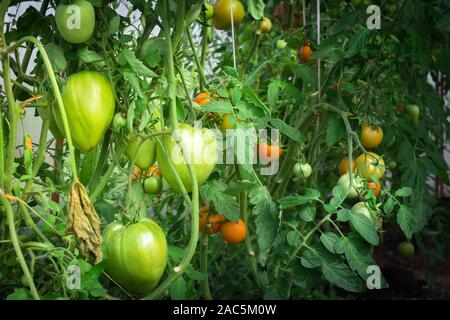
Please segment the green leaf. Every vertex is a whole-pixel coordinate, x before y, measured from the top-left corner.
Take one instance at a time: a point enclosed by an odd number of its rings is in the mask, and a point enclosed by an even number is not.
[[[319,200],[320,196],[320,192],[318,190],[307,188],[305,194],[306,195],[301,195],[295,194],[287,196],[277,201],[280,203],[282,209],[285,209],[308,203],[311,201],[315,200]]]
[[[359,213],[356,214],[352,213],[351,216],[350,220],[352,224],[354,227],[363,238],[368,242],[373,245],[378,245],[379,243],[379,238],[373,222],[368,217],[363,214],[359,214]]]
[[[88,49],[88,47],[84,47],[84,48],[78,50],[77,53],[78,58],[82,61],[86,63],[88,63],[99,62],[104,61],[104,57],[95,51],[91,50]]]
[[[135,54],[131,50],[126,48],[127,49],[123,49],[119,55],[119,58],[122,57],[122,60],[125,59],[136,74],[139,75],[147,77],[156,77],[156,74],[145,66],[140,60],[136,58]]]
[[[54,43],[50,43],[45,46],[46,51],[52,66],[54,70],[54,72],[60,72],[65,70],[67,66],[67,61],[64,55],[64,52],[62,48]]]
[[[349,221],[351,217],[351,210],[344,208],[343,208],[337,211],[337,221],[344,222]]]
[[[293,246],[295,247],[299,245],[300,240],[300,236],[297,232],[293,231],[291,231],[287,233],[286,239],[289,245]]]
[[[203,105],[202,108],[207,112],[226,113],[231,113],[233,112],[231,103],[229,101],[219,100],[221,101],[214,100],[210,102],[207,102],[209,103]]]
[[[6,300],[32,300],[33,298],[30,293],[26,288],[15,288],[13,293],[9,294],[6,298]]]
[[[407,197],[411,195],[412,193],[412,189],[409,187],[404,187],[400,189],[395,192],[395,196],[400,197]]]
[[[267,106],[263,103],[255,92],[248,86],[244,86],[243,88],[243,92],[245,100],[254,104],[258,107],[260,107],[264,112],[267,118],[270,118],[271,113]]]
[[[387,214],[391,213],[394,208],[396,204],[396,202],[393,198],[389,198],[385,203],[383,207],[384,212]]]
[[[335,253],[335,248],[334,250],[335,245],[339,240],[340,239],[339,236],[332,232],[325,232],[327,233],[323,233],[320,237],[320,239],[322,243],[331,253]]]
[[[404,205],[401,205],[399,211],[397,215],[397,222],[403,232],[409,241],[411,239],[412,235],[414,232],[414,228],[416,223],[416,219],[411,208]]]
[[[279,80],[275,80],[271,82],[268,87],[268,101],[269,105],[273,108],[276,108],[279,100],[279,95],[281,86],[281,82]]]
[[[259,20],[263,18],[264,16],[264,12],[265,4],[263,0],[247,0],[247,7],[248,11],[254,20]]]
[[[137,75],[132,72],[123,72],[124,77],[127,83],[128,82],[129,83],[135,92],[139,97],[143,97],[145,96],[141,89],[140,83],[140,79],[137,76]],[[127,115],[127,120],[129,116],[130,115]],[[133,102],[134,104],[134,99]]]
[[[253,210],[253,214],[256,214],[257,216],[255,220],[257,239],[258,245],[261,251],[268,251],[272,245],[276,237],[279,222],[277,204],[270,198],[268,197],[263,200],[257,203]]]
[[[365,286],[361,280],[346,264],[342,263],[323,263],[321,268],[322,272],[326,279],[337,286],[350,292],[365,292]]]
[[[372,34],[371,30],[366,28],[361,28],[349,41],[350,45],[346,52],[344,56],[344,58],[349,58],[357,54],[361,49],[365,47],[368,41],[371,34]]]
[[[255,80],[256,80],[258,75],[260,75],[261,70],[270,62],[267,61],[263,61],[252,73],[245,78],[245,82],[244,82],[246,86],[250,86],[254,84]]]
[[[110,21],[108,27],[108,31],[107,31],[109,35],[113,35],[117,32],[118,32],[120,25],[120,16],[118,15],[114,15],[112,19]]]
[[[249,119],[256,120],[266,117],[265,116],[264,110],[252,103],[250,103],[246,101],[239,101],[236,106],[236,107],[239,111],[237,115],[237,118],[241,120],[245,120]]]
[[[218,180],[211,180],[201,186],[200,190],[201,194],[207,202],[213,203],[216,210],[221,214],[225,216],[228,220],[237,221],[239,216],[239,206],[235,198],[225,193],[226,185]]]
[[[317,85],[317,75],[313,70],[313,69],[306,65],[300,64],[292,64],[291,67],[292,72],[298,77],[302,79],[305,83],[311,85],[312,87],[316,87]]]
[[[341,118],[330,118],[327,122],[326,135],[326,142],[328,146],[332,146],[333,145],[337,142],[346,137],[346,131],[345,126]]]
[[[250,181],[246,181],[242,180],[244,181],[235,182],[231,182],[229,185],[229,186],[224,192],[232,196],[237,196],[241,192],[250,190],[257,186],[258,185]]]
[[[306,222],[309,222],[314,221],[317,211],[316,207],[312,206],[307,206],[300,211],[300,218]]]
[[[194,269],[193,267],[189,266],[190,267],[186,268],[185,273],[191,280],[197,281],[201,281],[207,279],[207,274],[205,274]]]
[[[85,155],[81,164],[81,169],[79,173],[79,177],[82,184],[85,185],[88,183],[94,172],[97,163],[98,147],[96,147],[90,151]]]
[[[275,128],[279,130],[282,134],[297,142],[302,142],[305,140],[304,137],[299,130],[286,124],[283,120],[276,118],[271,118],[270,120],[270,124]]]
[[[93,266],[86,272],[81,274],[81,287],[94,297],[102,297],[108,292],[102,285],[99,280],[106,266],[106,260],[103,261]]]
[[[185,300],[186,298],[186,290],[187,292],[186,286],[186,282],[183,277],[184,276],[180,276],[179,278],[174,281],[170,287],[169,292],[170,296],[172,300]]]

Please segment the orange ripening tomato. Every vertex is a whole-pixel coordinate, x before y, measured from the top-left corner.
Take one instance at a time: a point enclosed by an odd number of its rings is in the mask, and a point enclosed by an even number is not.
[[[360,139],[362,144],[364,148],[375,148],[381,144],[383,137],[383,131],[381,127],[373,127],[367,124],[363,124],[361,128],[361,134]]]
[[[142,173],[142,171],[139,167],[135,167],[132,172],[132,181],[135,181],[139,180],[140,177]]]
[[[161,176],[161,173],[159,169],[156,165],[152,165],[148,170],[148,171],[147,175],[150,176]]]
[[[272,146],[264,142],[265,143],[260,143],[258,146],[258,151],[259,159],[266,163],[270,161],[273,161],[278,160],[283,151],[279,146],[275,145]]]
[[[381,182],[377,182],[379,183],[377,185],[376,183],[372,181],[368,183],[368,189],[372,189],[375,196],[376,197],[380,194],[382,186],[381,187]]]
[[[220,230],[222,238],[228,243],[231,244],[236,244],[241,242],[245,240],[247,232],[247,228],[246,225],[243,220],[239,219],[237,223],[230,221],[222,225]]]
[[[312,55],[312,50],[309,44],[304,44],[299,50],[298,55],[300,62],[301,63],[306,64],[310,61],[311,53]]]
[[[203,105],[208,103],[212,100],[211,99],[208,93],[204,92],[200,92],[194,99],[194,103],[195,102],[200,105]]]
[[[346,157],[342,159],[339,166],[339,175],[341,176],[348,172],[349,170],[349,161],[348,157]],[[355,160],[352,160],[352,172],[354,173],[356,170],[356,165]]]
[[[199,225],[200,231],[204,233],[205,234],[212,234],[216,233],[220,231],[221,227],[225,220],[224,216],[216,213],[210,214],[210,208],[208,205],[203,207],[200,210],[200,218]]]

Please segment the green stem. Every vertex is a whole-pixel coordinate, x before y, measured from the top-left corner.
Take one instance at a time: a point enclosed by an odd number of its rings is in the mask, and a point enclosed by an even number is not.
[[[111,130],[108,130],[105,135],[104,137],[102,146],[99,157],[97,161],[96,167],[92,176],[88,184],[88,189],[90,189],[94,183],[94,187],[100,176],[107,161],[109,153],[109,147],[111,139]]]
[[[205,64],[208,50],[208,30],[210,27],[206,25],[204,25],[202,31],[202,42],[201,61],[201,69],[204,73]],[[200,89],[203,90],[203,88]]]
[[[4,144],[3,125],[3,116],[0,112],[0,186],[3,186],[4,184]]]
[[[32,295],[35,300],[40,300],[40,297],[38,293],[31,274],[24,258],[22,250],[21,250],[15,227],[14,217],[11,205],[7,199],[4,194],[0,194],[0,199],[2,203],[6,213],[10,236],[17,258],[27,281],[30,291]]]
[[[193,54],[194,60],[196,64],[198,73],[199,73],[200,83],[200,88],[207,87],[207,81],[204,74],[203,69],[196,51],[194,43],[192,38],[192,34],[190,29],[189,26],[186,26],[186,35],[187,33],[189,43]]]
[[[19,47],[23,43],[27,41],[33,43],[38,49],[40,53],[45,65],[49,76],[53,91],[55,95],[63,123],[63,127],[69,148],[69,151],[71,159],[71,166],[73,177],[74,182],[78,182],[78,176],[77,172],[74,152],[74,148],[70,131],[70,129],[61,94],[54,73],[53,69],[48,56],[44,48],[40,42],[34,37],[30,36],[26,36],[21,39],[16,43],[8,48],[8,51],[12,51]]]
[[[100,180],[93,190],[90,196],[91,201],[94,202],[106,186],[116,166],[116,161],[111,161],[111,162],[107,170],[104,175],[100,178]],[[117,156],[118,156],[122,155],[126,148],[126,144],[124,143],[120,145],[117,151]]]
[[[185,93],[187,98],[190,111],[191,111],[192,121],[193,123],[196,119],[196,116],[195,111],[193,106],[191,96],[190,98],[189,94],[185,80],[185,79],[178,65],[176,65],[176,68],[180,76]]]
[[[200,272],[204,274],[205,275],[205,279],[201,281],[200,285],[202,290],[204,299],[208,300],[212,300],[212,297],[209,286],[208,271],[208,235],[202,233],[200,241],[201,244],[200,249]]]
[[[9,132],[8,143],[6,153],[6,160],[4,166],[4,186],[5,192],[9,193],[11,192],[14,167],[14,163],[16,148],[16,139],[17,129],[19,117],[19,109],[17,104],[16,104],[11,85],[10,67],[9,58],[7,54],[2,60],[2,65],[4,72],[4,84],[7,97],[8,104],[8,108]]]
[[[176,130],[178,126],[176,106],[176,82],[174,63],[174,54],[172,46],[172,41],[170,32],[170,28],[168,14],[168,0],[163,0],[162,3],[163,4],[162,11],[162,20],[164,36],[165,36],[167,55],[167,75],[169,84],[168,85],[168,93],[170,108],[170,113],[171,125],[172,131]]]

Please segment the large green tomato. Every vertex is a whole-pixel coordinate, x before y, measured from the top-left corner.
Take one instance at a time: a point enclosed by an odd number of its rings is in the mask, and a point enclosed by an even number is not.
[[[60,140],[64,139],[64,137],[56,122],[55,117],[54,111],[53,111],[51,106],[49,104],[47,107],[43,108],[39,108],[39,113],[44,121],[48,119],[50,121],[49,128],[49,129],[53,136],[56,140]],[[55,106],[52,108],[56,108],[59,106]]]
[[[114,115],[115,103],[113,88],[106,76],[99,72],[93,71],[83,71],[69,76],[63,91],[62,96],[72,139],[75,146],[81,151],[85,153],[89,151],[99,143],[112,120]],[[55,118],[60,129],[64,133],[64,126],[59,112],[59,108],[55,108]]]
[[[217,162],[217,141],[216,137],[212,131],[205,128],[201,129],[192,127],[186,124],[181,124],[176,132],[171,136],[165,136],[164,142],[167,153],[166,154],[158,143],[157,148],[157,159],[160,170],[163,176],[174,190],[179,192],[180,189],[165,157],[170,158],[176,171],[180,177],[185,187],[188,192],[192,190],[191,180],[188,167],[181,151],[174,139],[175,136],[178,140],[190,164],[192,163],[197,179],[199,186],[206,181],[213,170]]]
[[[105,254],[107,261],[106,271],[110,277],[126,290],[137,293],[146,294],[156,287],[166,268],[168,257],[168,251],[166,238],[164,232],[157,223],[150,219],[145,218],[136,223],[125,226],[117,222],[113,222],[105,228],[103,235],[103,243]]]
[[[95,10],[91,3],[85,0],[78,0],[70,5],[58,5],[56,9],[55,17],[57,28],[64,39],[70,43],[79,44],[85,42],[92,36],[95,25]]]
[[[214,25],[217,29],[224,30],[231,28],[231,10],[233,14],[233,24],[236,26],[241,23],[245,15],[244,5],[238,0],[231,0],[232,5],[230,7],[230,0],[220,0],[215,4],[214,11]]]
[[[339,178],[337,184],[341,187],[347,192],[348,192],[347,197],[349,199],[354,199],[358,197],[358,191],[361,191],[364,185],[363,182],[360,177],[353,175],[352,180],[352,184],[350,187],[350,176],[348,172],[347,172]]]
[[[156,155],[156,140],[152,138],[153,139],[148,139],[143,142],[140,147],[137,153],[136,160],[135,162],[136,166],[142,169],[146,169],[150,167],[155,161]],[[131,139],[125,151],[125,153],[131,162],[134,158],[137,150],[142,139],[138,137],[138,138]]]

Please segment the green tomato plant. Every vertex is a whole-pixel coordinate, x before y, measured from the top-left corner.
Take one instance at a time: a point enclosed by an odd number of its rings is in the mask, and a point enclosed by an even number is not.
[[[305,1],[305,13],[299,2],[250,0],[221,0],[214,3],[194,0],[144,2],[140,1],[88,1],[42,1],[39,8],[28,6],[23,14],[5,14],[24,1],[3,0],[0,5],[0,58],[2,62],[0,100],[0,299],[309,299],[335,296],[357,298],[366,290],[367,268],[377,264],[375,252],[386,250],[381,237],[395,229],[406,242],[398,250],[411,257],[411,242],[418,243],[417,250],[433,252],[429,259],[447,245],[443,232],[429,232],[429,228],[446,225],[436,211],[445,209],[427,182],[434,178],[438,190],[449,184],[448,169],[443,154],[449,127],[443,97],[449,86],[440,79],[449,73],[448,46],[450,40],[443,13],[450,8],[444,1],[403,1],[389,7],[381,30],[368,30],[365,21],[366,1],[327,1],[321,8],[321,42],[317,38],[314,1]],[[220,217],[220,224],[239,221],[246,229],[245,239],[238,244],[227,243],[218,233],[199,235],[199,213]],[[382,142],[369,151],[358,140],[362,124],[384,128]],[[258,154],[258,133],[266,132],[276,160],[275,172],[264,174],[267,164]],[[76,266],[85,280],[78,290],[67,289],[68,271]],[[37,138],[19,124],[31,117],[41,129]],[[78,6],[81,29],[74,31],[71,5]],[[351,174],[338,175],[339,161],[347,156]],[[192,102],[199,92],[207,95],[208,102],[200,105]],[[313,51],[307,62],[300,57],[305,44]],[[249,152],[243,155],[232,147],[240,143]],[[231,129],[226,132],[223,119],[233,119]],[[377,197],[369,186],[384,186]],[[427,83],[427,75],[437,83],[437,91]],[[132,19],[136,11],[141,13],[138,23]],[[382,276],[381,287],[390,286]]]

